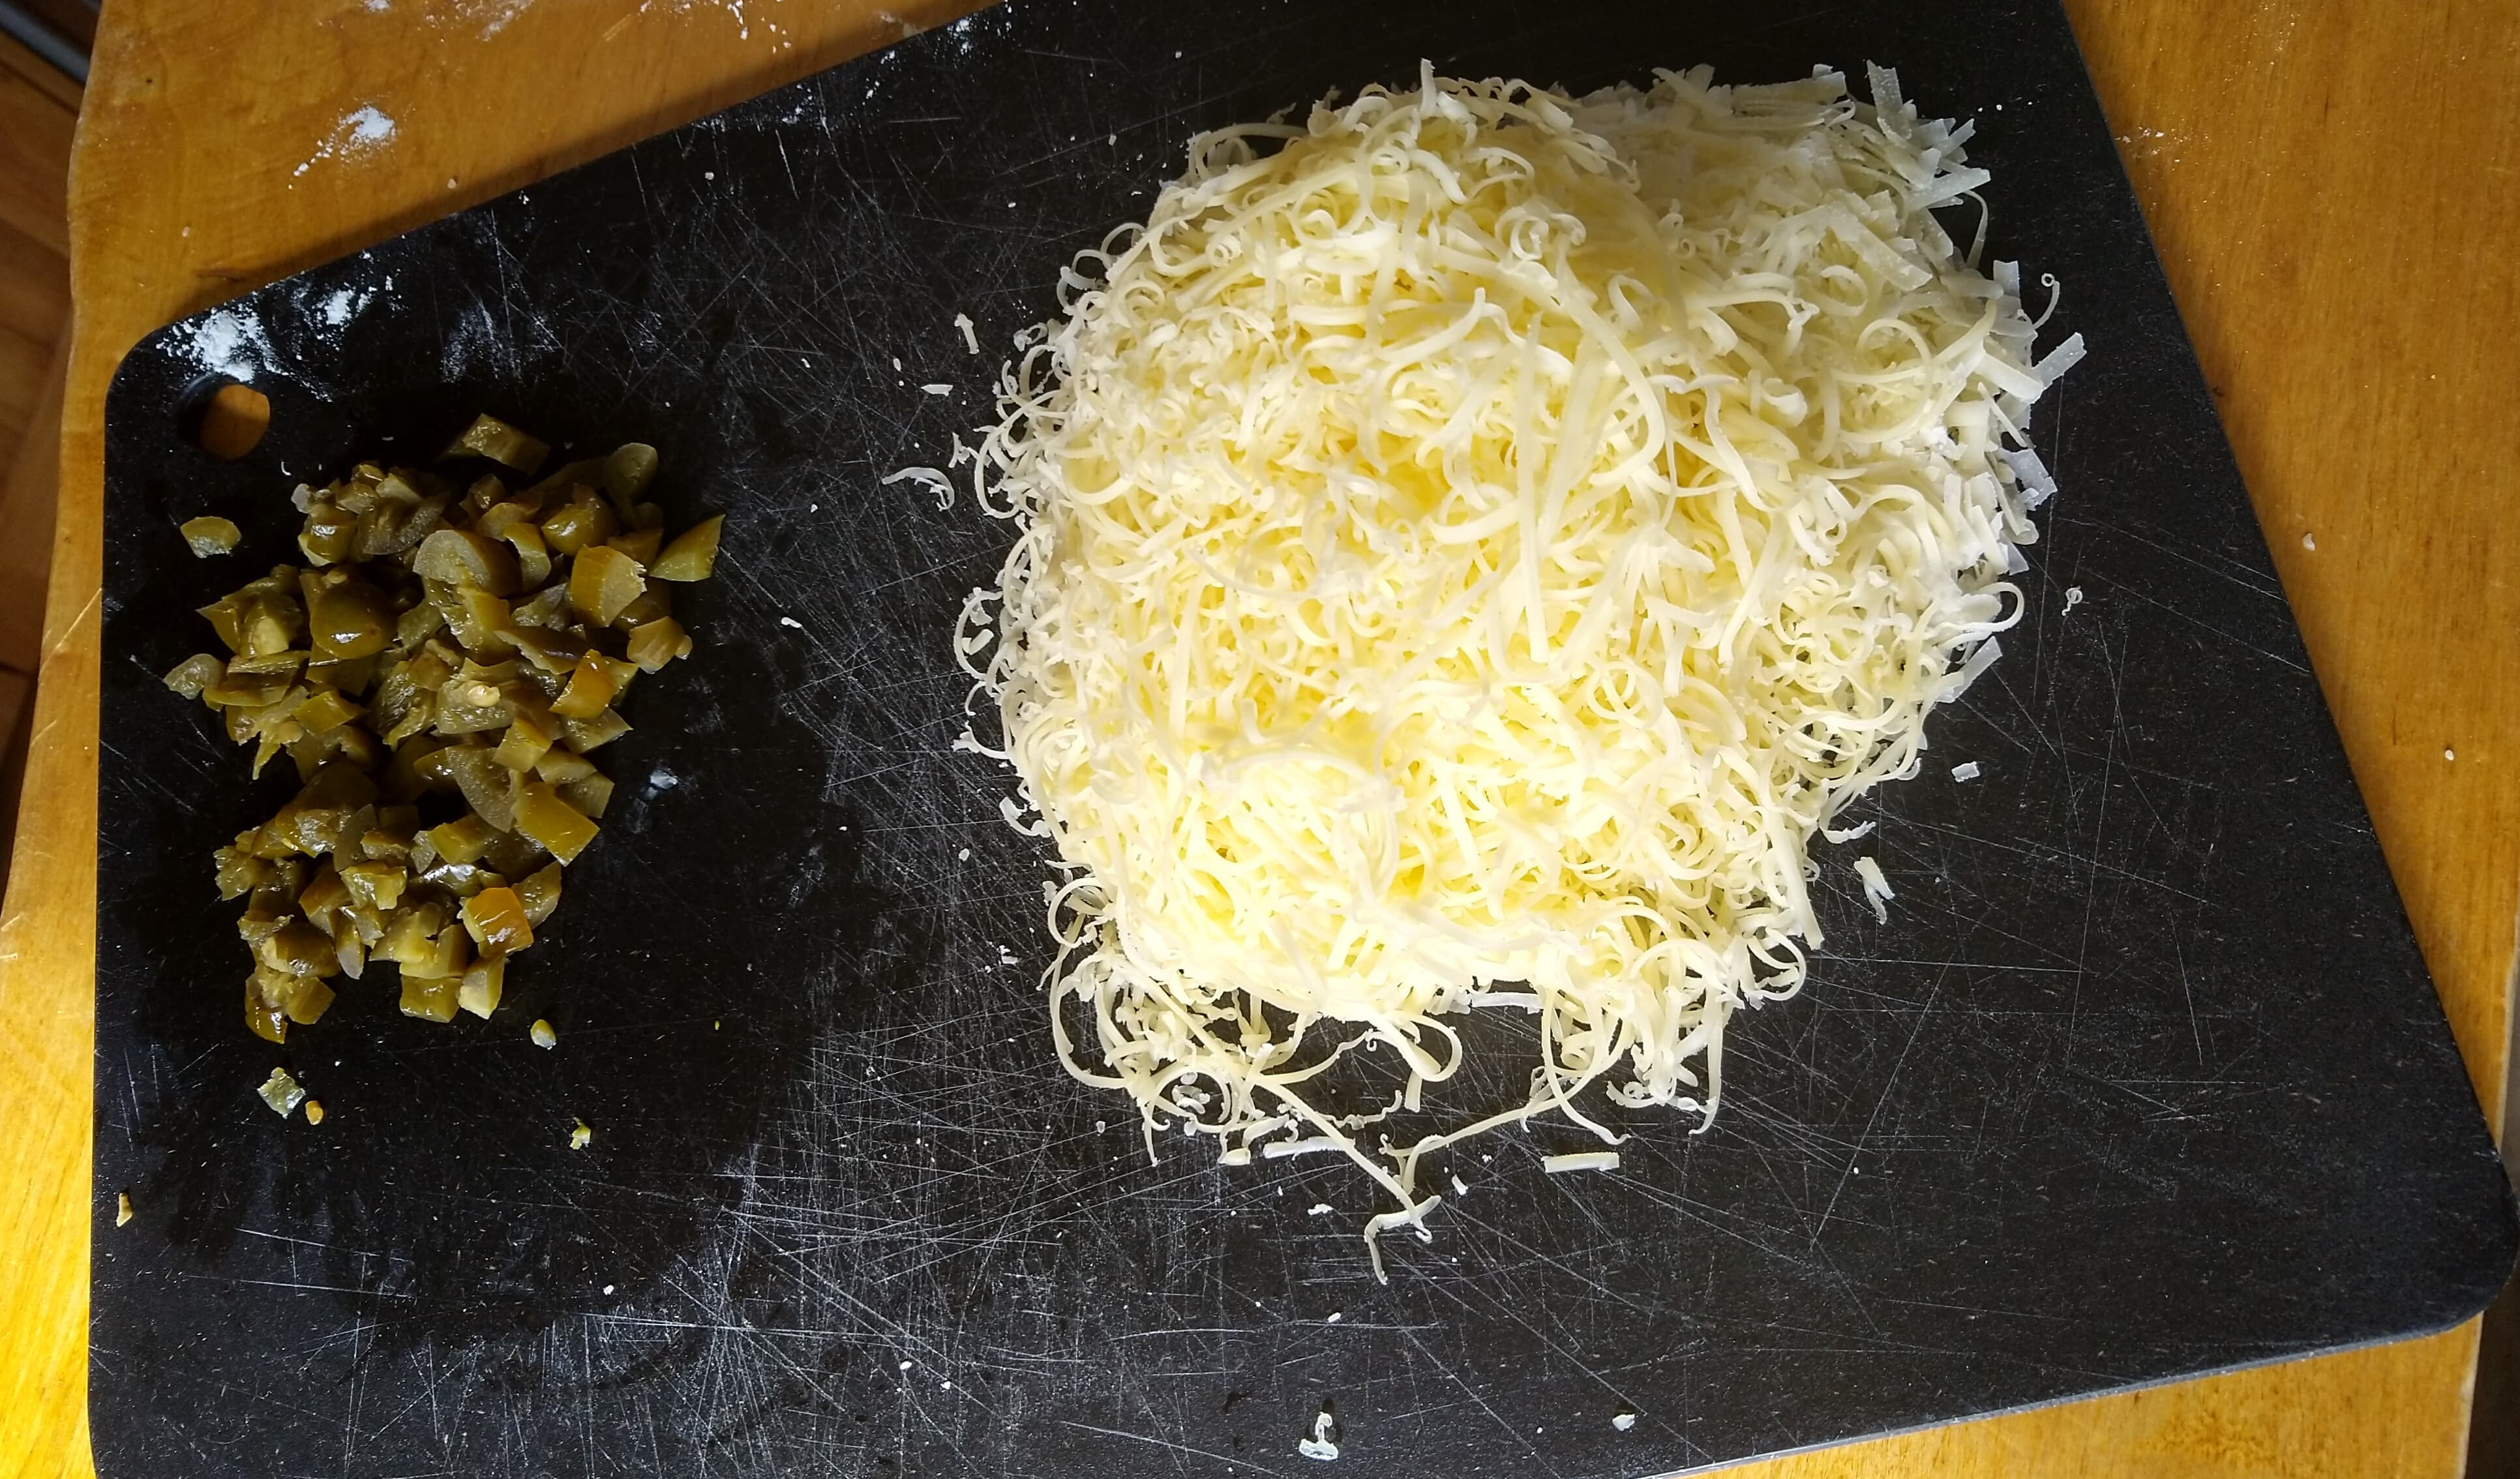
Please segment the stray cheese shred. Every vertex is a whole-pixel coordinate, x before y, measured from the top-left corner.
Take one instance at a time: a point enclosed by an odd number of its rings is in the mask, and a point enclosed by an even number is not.
[[[1986,183],[1962,153],[1972,127],[1920,118],[1878,67],[1866,105],[1835,71],[1781,85],[1718,87],[1705,67],[1572,99],[1517,81],[1437,79],[1200,138],[1149,212],[1064,274],[1061,318],[1020,336],[969,485],[1018,534],[994,586],[970,594],[955,650],[1002,725],[1002,749],[968,733],[958,746],[1012,763],[1012,824],[1056,841],[1058,878],[1045,887],[1059,959],[1046,975],[1056,1048],[1077,1078],[1130,1094],[1147,1126],[1212,1136],[1230,1160],[1336,1148],[1394,1198],[1365,1232],[1426,1229],[1419,1161],[1466,1136],[1552,1112],[1610,1145],[1622,1139],[1584,1098],[1715,1115],[1729,1015],[1797,991],[1822,933],[1809,891],[1811,839],[1871,784],[1917,772],[1926,715],[1981,673],[2018,614],[2029,502],[2053,486],[2025,442],[2030,406],[2082,350],[2078,337],[2037,361],[2012,263],[1985,277],[1929,214]],[[1455,1106],[1442,1094],[1464,1060],[1455,1014],[1483,1008],[1528,1022],[1529,1094]],[[1386,1110],[1342,1113],[1325,1075],[1349,1058],[1405,1084]],[[1395,1143],[1404,1115],[1435,1127]]]
[[[1895,899],[1896,895],[1876,860],[1868,855],[1858,857],[1853,864],[1865,900],[1878,921],[1886,922],[1888,918],[1887,902]]]

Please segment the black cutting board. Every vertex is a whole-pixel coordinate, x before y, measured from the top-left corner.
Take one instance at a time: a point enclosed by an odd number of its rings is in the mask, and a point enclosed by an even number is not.
[[[2513,1205],[2067,27],[2049,0],[1770,7],[1592,0],[1086,4],[1018,0],[172,326],[131,352],[110,397],[92,1426],[105,1476],[1313,1473],[1295,1446],[1329,1403],[1348,1471],[1389,1475],[1642,1475],[2435,1329],[2478,1311],[2513,1261]],[[1732,81],[1892,64],[1928,111],[1979,118],[1997,254],[2068,285],[2048,336],[2079,329],[2093,352],[2040,411],[2039,443],[2063,483],[2024,581],[2031,611],[1990,678],[1935,721],[1926,775],[1867,804],[1898,903],[1877,926],[1851,889],[1846,847],[1820,858],[1826,949],[1800,999],[1736,1018],[1718,1125],[1641,1113],[1617,1174],[1544,1178],[1539,1157],[1584,1143],[1558,1129],[1490,1137],[1436,1170],[1462,1178],[1427,1243],[1390,1237],[1391,1283],[1371,1279],[1356,1228],[1377,1203],[1360,1174],[1321,1158],[1222,1170],[1176,1136],[1149,1165],[1127,1105],[1058,1071],[1043,1025],[1040,851],[998,821],[1002,774],[947,747],[963,720],[946,636],[962,593],[993,572],[1007,528],[880,478],[978,423],[1010,336],[1051,312],[1059,265],[1144,205],[1193,132],[1416,72],[1421,56],[1447,70],[1591,85],[1705,61]],[[209,638],[190,609],[290,553],[289,485],[380,445],[418,455],[481,407],[584,448],[652,440],[673,518],[729,515],[720,575],[684,605],[701,651],[635,695],[615,811],[493,1023],[418,1024],[371,983],[277,1050],[239,1022],[244,958],[205,855],[286,796],[156,677]],[[222,375],[250,381],[276,407],[271,436],[240,464],[212,463],[178,434],[184,409]],[[321,1129],[273,1117],[252,1092],[282,1062],[331,1109]],[[1523,1062],[1499,1029],[1454,1101],[1518,1095]],[[214,510],[247,526],[241,558],[196,562],[173,524]]]

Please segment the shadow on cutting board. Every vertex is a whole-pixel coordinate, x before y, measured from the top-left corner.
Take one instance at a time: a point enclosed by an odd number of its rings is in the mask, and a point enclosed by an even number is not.
[[[730,643],[654,680],[632,700],[642,730],[598,756],[620,785],[602,839],[568,874],[562,906],[510,974],[510,995],[493,1019],[441,1026],[399,1016],[391,969],[344,982],[334,1009],[277,1049],[246,1034],[237,990],[248,964],[232,925],[241,904],[215,901],[201,837],[159,849],[108,929],[169,940],[140,1021],[159,1072],[135,1074],[129,1120],[158,1169],[134,1201],[167,1209],[169,1243],[200,1270],[215,1269],[242,1236],[292,1244],[289,1287],[338,1293],[386,1345],[542,1329],[603,1288],[666,1275],[745,1183],[732,1170],[784,1091],[803,1076],[813,1021],[846,1017],[841,992],[780,993],[741,963],[763,958],[780,932],[808,926],[847,955],[920,955],[866,878],[840,806],[797,803],[819,792],[819,751],[769,704],[742,697],[779,691],[761,656]],[[689,896],[691,871],[658,863],[695,852],[764,859],[767,876],[785,881],[782,899]],[[321,1128],[241,1107],[277,1058],[328,1110]],[[256,786],[252,802],[211,805],[231,827],[277,806],[295,783],[279,764]],[[672,778],[739,740],[746,763],[706,765],[706,788]],[[690,958],[690,911],[707,911],[707,958]],[[558,1051],[535,1049],[525,1029],[538,1016],[558,1025]],[[589,1149],[571,1150],[568,1133],[580,1117],[595,1131]],[[169,699],[169,722],[202,725],[198,710]]]

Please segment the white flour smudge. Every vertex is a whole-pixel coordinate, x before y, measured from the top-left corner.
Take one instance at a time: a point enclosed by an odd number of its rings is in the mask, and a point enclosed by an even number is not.
[[[2185,143],[2185,136],[2158,130],[2138,127],[2130,134],[2116,136],[2116,142],[2130,158],[2139,160],[2164,156],[2172,162],[2178,162],[2180,157],[2175,151]]]
[[[329,294],[316,306],[315,317],[325,327],[335,329],[342,328],[365,306],[370,294],[359,291],[345,288]]]
[[[424,8],[430,24],[442,27],[467,27],[478,25],[477,38],[485,40],[495,37],[531,7],[535,0],[442,0]],[[390,9],[393,0],[362,0],[366,11],[382,13]]]
[[[178,328],[173,340],[182,353],[203,371],[246,381],[276,367],[277,359],[263,325],[246,309],[233,307],[215,310]]]
[[[393,119],[372,105],[364,105],[341,118],[339,126],[344,135],[343,152],[360,152],[382,146],[393,137],[395,130]]]
[[[320,143],[313,154],[293,169],[292,177],[305,175],[316,162],[337,157],[358,157],[377,152],[392,141],[397,130],[394,120],[373,105],[364,105],[343,115],[337,123],[330,137]]]
[[[723,12],[737,27],[739,40],[751,40],[755,24],[759,25],[772,51],[791,50],[796,45],[789,33],[774,20],[755,18],[747,14],[746,7],[756,0],[666,0],[666,10],[677,16],[687,16],[696,11]],[[643,0],[634,15],[646,14],[657,0]],[[878,11],[877,20],[896,24],[898,20],[887,12]]]
[[[478,35],[483,39],[492,38],[531,6],[534,0],[497,0],[493,4],[485,6],[477,5],[466,7],[467,19],[487,17]]]

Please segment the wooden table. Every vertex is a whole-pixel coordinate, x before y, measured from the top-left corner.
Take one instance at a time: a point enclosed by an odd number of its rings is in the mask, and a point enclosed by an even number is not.
[[[2503,102],[2520,56],[2520,7],[2443,0],[2072,0],[2069,6],[2480,1096],[2500,1116],[2520,855],[2520,522],[2510,455],[2511,388],[2520,384],[2520,123]],[[25,1475],[90,1474],[85,1410],[102,424],[106,386],[120,353],[148,331],[189,312],[867,50],[900,33],[902,22],[863,0],[277,0],[267,5],[114,0],[104,22],[76,152],[70,204],[77,318],[64,439],[63,489],[34,750],[0,946],[0,1463]],[[1912,1435],[1744,1469],[1763,1476],[2456,1475],[2461,1462],[2477,1330],[2473,1325],[2435,1338]],[[362,105],[394,120],[389,142],[367,152],[323,149]],[[915,21],[945,20],[968,0],[891,1]]]

